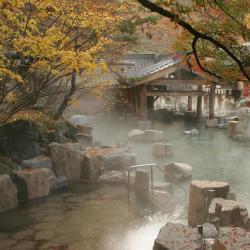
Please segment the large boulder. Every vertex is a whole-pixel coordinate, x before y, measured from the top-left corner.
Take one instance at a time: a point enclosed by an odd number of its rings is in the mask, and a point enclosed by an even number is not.
[[[103,158],[104,162],[104,169],[108,171],[114,170],[125,171],[131,166],[135,165],[136,163],[136,158],[135,154],[129,153],[123,152],[125,153],[116,154],[108,156],[104,156]]]
[[[53,169],[56,175],[60,177],[65,177],[69,180],[73,180],[78,179],[81,177],[81,153],[80,144],[76,143],[66,143],[64,144],[52,143],[49,145],[51,157],[53,164]]]
[[[82,152],[82,174],[84,178],[92,179],[96,179],[100,176],[105,172],[110,171],[125,171],[131,166],[136,164],[136,156],[128,151],[128,149],[123,147],[103,147],[101,148],[90,148]]]
[[[164,166],[164,171],[166,176],[171,176],[175,178],[176,179],[180,179],[191,178],[192,176],[192,168],[189,164],[183,163],[171,162],[173,163],[166,163]]]
[[[135,129],[131,130],[128,134],[128,139],[132,141],[132,140],[135,141],[143,141],[144,135],[144,131],[139,129]]]
[[[249,250],[250,248],[250,232],[249,232],[244,229],[236,227],[232,228],[233,227],[221,227],[219,231],[219,236],[217,240],[215,241],[214,245],[213,250]]]
[[[17,207],[17,191],[16,187],[12,181],[11,180],[9,175],[5,174],[4,175],[0,175],[0,212],[1,212]]]
[[[91,120],[88,116],[82,115],[74,115],[69,118],[69,123],[75,126],[79,125],[80,126],[86,126],[86,125],[88,126],[89,125]]]
[[[15,171],[14,172],[17,177],[21,179],[25,182],[27,190],[27,198],[30,199],[40,198],[48,195],[50,191],[50,187],[49,170],[44,168],[35,169],[27,168],[23,168],[23,169]]]
[[[191,226],[195,226],[200,225],[206,222],[207,221],[208,213],[208,209],[211,202],[213,198],[222,198],[226,199],[228,195],[229,191],[229,184],[225,182],[221,182],[211,181],[203,180],[205,181],[192,181],[190,185],[189,192],[188,215],[188,224]]]
[[[179,250],[183,249],[188,250],[200,250],[204,249],[203,247],[203,243],[201,235],[198,231],[197,228],[191,228],[187,226],[177,223],[168,223],[163,227],[162,227],[160,231],[156,240],[155,239],[153,250]]]
[[[67,187],[68,181],[66,177],[56,177],[56,176],[52,168],[53,168],[53,166],[51,158],[46,156],[38,156],[28,160],[24,160],[21,164],[21,167],[24,168],[28,168],[37,169],[44,168],[48,169],[49,173],[50,185],[50,191],[54,191]]]
[[[32,158],[41,154],[40,137],[40,133],[35,123],[25,120],[17,120],[17,121],[6,124],[0,127],[0,154],[1,154],[10,158],[14,161],[19,162],[23,160]]]
[[[214,223],[217,227],[221,226],[223,227],[228,226],[235,226],[242,227],[249,226],[250,220],[248,216],[248,212],[246,207],[241,203],[237,201],[223,199],[221,198],[217,198],[213,199],[209,207],[208,214],[208,220],[210,223]]]
[[[78,125],[76,126],[78,134],[80,134],[84,136],[92,138],[92,133],[93,127],[88,125]]]

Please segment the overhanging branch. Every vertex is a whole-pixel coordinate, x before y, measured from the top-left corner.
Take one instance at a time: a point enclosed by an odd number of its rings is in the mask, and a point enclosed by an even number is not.
[[[229,49],[223,44],[217,40],[212,37],[197,30],[189,23],[181,19],[179,15],[171,12],[169,10],[165,9],[154,3],[148,0],[137,0],[141,5],[150,10],[170,19],[173,22],[184,28],[196,37],[197,39],[201,39],[206,40],[210,42],[217,47],[221,49],[238,65],[240,70],[245,77],[250,81],[250,76],[246,71],[240,59]]]

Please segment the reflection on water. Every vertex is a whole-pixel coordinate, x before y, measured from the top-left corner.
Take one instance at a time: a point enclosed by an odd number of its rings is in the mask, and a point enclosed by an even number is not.
[[[149,216],[145,218],[145,222],[142,224],[136,225],[133,227],[128,228],[124,233],[124,236],[120,243],[118,244],[116,249],[125,250],[136,250],[134,249],[143,250],[152,250],[154,242],[154,240],[158,234],[160,228],[170,221],[176,221],[181,223],[185,223],[185,221],[179,219],[179,215],[180,214],[176,213],[171,216],[167,215],[164,215],[160,213],[156,213],[155,215]],[[113,249],[111,245],[109,249]],[[114,236],[115,235],[110,236],[113,238]]]
[[[167,221],[179,219],[183,211],[171,211],[171,216],[162,214],[153,207],[138,203],[138,201],[132,199],[130,204],[127,203],[127,193],[125,187],[119,187],[99,186],[94,189],[86,190],[89,184],[79,183],[65,193],[55,195],[48,197],[42,204],[34,204],[15,212],[25,217],[33,219],[31,223],[19,230],[6,233],[0,233],[0,249],[8,250],[59,249],[82,250],[144,250],[151,249],[155,238],[159,230]],[[0,216],[1,221],[6,216]],[[77,190],[77,192],[72,191]]]
[[[161,207],[143,203],[132,195],[131,204],[127,203],[127,191],[125,187],[96,186],[84,183],[72,185],[67,192],[51,195],[44,201],[21,208],[11,214],[0,215],[0,224],[4,224],[6,233],[0,232],[0,250],[46,250],[50,249],[91,250],[151,250],[155,239],[161,227],[168,221],[177,221],[184,222],[185,216],[185,196],[182,190],[173,193],[172,197],[166,196],[166,201],[160,197]],[[224,130],[205,129],[202,125],[189,124],[179,121],[171,124],[155,123],[153,128],[165,131],[164,141],[172,144],[175,152],[174,156],[166,159],[153,159],[152,154],[152,144],[128,142],[132,149],[137,155],[138,163],[150,163],[155,162],[162,164],[166,161],[174,161],[188,163],[193,166],[193,175],[195,179],[208,179],[228,181],[237,195],[238,199],[243,201],[250,209],[250,195],[248,191],[250,187],[250,168],[248,168],[250,158],[249,151],[249,146],[228,139]],[[106,120],[97,120],[94,125],[95,137],[107,144],[126,141],[127,133],[130,129],[136,128],[135,123],[131,122]],[[184,135],[183,131],[194,128],[200,129],[200,135],[193,137]],[[13,223],[9,223],[8,216],[15,216],[17,223],[21,217],[25,223],[18,228]],[[160,180],[160,175],[156,176]]]

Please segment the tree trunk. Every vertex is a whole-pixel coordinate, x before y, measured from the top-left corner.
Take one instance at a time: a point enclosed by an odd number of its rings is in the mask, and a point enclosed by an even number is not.
[[[58,108],[54,115],[54,119],[56,119],[56,120],[60,118],[63,114],[63,113],[69,104],[69,102],[71,99],[71,98],[75,92],[76,90],[76,72],[73,72],[72,75],[71,79],[70,83],[71,81],[71,86],[69,91],[64,95],[64,98],[62,102]]]

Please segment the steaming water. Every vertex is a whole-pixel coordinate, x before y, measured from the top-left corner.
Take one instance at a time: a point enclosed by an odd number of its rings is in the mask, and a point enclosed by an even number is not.
[[[71,186],[67,192],[52,195],[45,199],[26,206],[0,216],[0,230],[6,233],[0,233],[0,250],[59,249],[82,250],[151,250],[155,239],[161,227],[169,221],[177,221],[184,222],[185,216],[185,196],[182,190],[178,190],[171,196],[160,200],[166,207],[160,210],[153,204],[148,204],[132,195],[130,202],[128,204],[126,188],[122,187],[99,186],[86,183],[79,183]],[[154,123],[154,129],[164,130],[165,136],[164,141],[172,144],[175,153],[173,157],[159,160],[152,157],[152,144],[128,142],[131,150],[137,154],[138,163],[150,163],[155,162],[162,164],[167,161],[185,162],[193,166],[193,179],[208,179],[225,181],[229,182],[238,199],[242,201],[250,208],[249,189],[250,191],[249,145],[233,141],[227,138],[224,130],[210,129],[205,129],[203,124],[189,124],[179,121],[171,123]],[[117,142],[123,142],[127,140],[127,134],[130,129],[136,128],[136,122],[110,119],[98,119],[93,122],[94,128],[94,136],[105,144],[113,144]],[[185,135],[182,131],[197,128],[200,132],[199,136],[192,137]],[[160,181],[164,180],[158,172],[154,177]]]
[[[138,163],[147,163],[155,162],[161,164],[171,161],[189,163],[193,168],[193,179],[206,180],[214,180],[230,182],[231,190],[236,193],[237,199],[243,202],[250,210],[250,152],[249,154],[250,145],[245,143],[235,141],[227,137],[227,130],[219,129],[205,129],[204,122],[196,123],[187,123],[183,121],[175,121],[171,123],[155,122],[152,128],[159,130],[163,130],[165,135],[164,141],[173,145],[173,148],[175,153],[173,157],[157,160],[152,157],[152,144],[138,143],[129,142],[133,152],[137,154]],[[95,132],[97,138],[108,143],[122,142],[130,129],[136,128],[136,122],[117,121],[108,120],[95,123]],[[199,130],[199,136],[190,136],[183,133],[186,130],[190,130],[195,128]],[[100,132],[103,127],[105,132]]]

